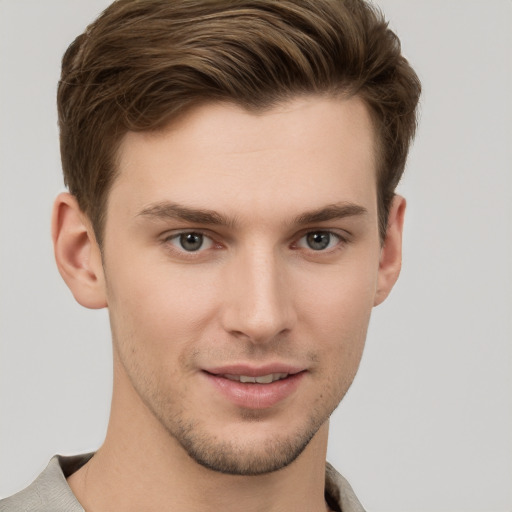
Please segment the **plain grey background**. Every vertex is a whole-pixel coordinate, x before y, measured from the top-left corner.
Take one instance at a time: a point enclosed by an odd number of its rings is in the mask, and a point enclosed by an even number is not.
[[[512,511],[512,152],[512,1],[506,0],[382,0],[378,1],[402,41],[404,51],[424,82],[420,131],[410,157],[407,174],[399,190],[408,198],[403,273],[391,297],[374,311],[364,358],[356,381],[332,419],[329,458],[350,481],[368,510],[379,512],[459,511],[474,512]],[[13,493],[31,482],[54,453],[77,453],[98,448],[105,434],[111,389],[111,355],[107,312],[85,310],[76,304],[55,269],[50,240],[50,214],[53,197],[62,189],[55,107],[55,93],[60,59],[66,47],[107,4],[108,0],[0,0],[0,498]]]

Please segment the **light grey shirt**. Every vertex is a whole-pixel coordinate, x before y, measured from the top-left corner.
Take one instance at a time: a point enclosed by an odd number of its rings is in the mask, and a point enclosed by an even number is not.
[[[0,512],[84,512],[83,508],[75,497],[67,483],[66,478],[83,466],[94,454],[89,454],[66,457],[57,455],[52,458],[46,468],[33,483],[25,489],[10,497],[0,501]],[[325,492],[327,501],[332,510],[344,512],[365,512],[347,481],[327,462],[326,469],[326,483]]]

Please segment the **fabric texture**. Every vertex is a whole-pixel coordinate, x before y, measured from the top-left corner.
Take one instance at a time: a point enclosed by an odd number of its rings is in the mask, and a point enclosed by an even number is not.
[[[72,474],[91,459],[93,453],[68,457],[57,455],[52,458],[46,468],[33,483],[23,490],[8,498],[0,500],[0,512],[84,512],[83,508],[75,497],[67,483],[66,478]],[[365,512],[347,481],[327,462],[326,467],[326,485],[325,489],[326,501],[334,512]]]

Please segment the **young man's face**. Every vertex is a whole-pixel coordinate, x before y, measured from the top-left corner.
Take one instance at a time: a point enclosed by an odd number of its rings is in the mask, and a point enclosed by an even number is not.
[[[230,104],[200,106],[158,134],[129,133],[120,148],[119,174],[110,193],[104,239],[106,292],[114,339],[117,379],[131,389],[123,391],[142,400],[149,414],[197,461],[220,472],[254,474],[276,470],[292,462],[326,422],[352,382],[360,360],[372,307],[390,290],[382,275],[378,225],[374,135],[369,114],[362,101],[310,97],[292,101],[264,113],[252,114]]]

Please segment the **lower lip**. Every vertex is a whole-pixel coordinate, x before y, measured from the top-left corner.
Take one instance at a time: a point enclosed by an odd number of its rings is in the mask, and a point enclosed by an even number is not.
[[[210,383],[226,398],[235,405],[241,407],[249,409],[264,409],[272,407],[284,400],[294,393],[298,387],[300,382],[304,376],[305,372],[301,372],[287,377],[269,384],[247,383],[242,383],[212,374],[204,372]]]

